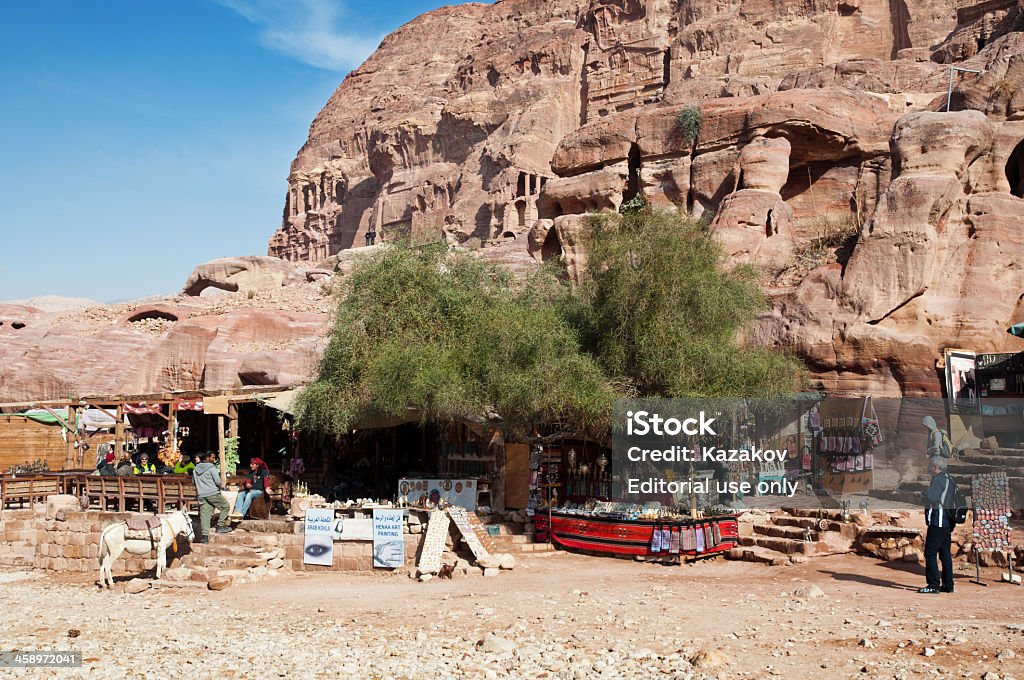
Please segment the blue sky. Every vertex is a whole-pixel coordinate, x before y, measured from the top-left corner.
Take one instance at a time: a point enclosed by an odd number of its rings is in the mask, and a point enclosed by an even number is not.
[[[423,0],[389,0],[375,3],[340,0],[177,0],[171,3],[131,0],[52,0],[46,3],[2,3],[0,16],[0,300],[52,294],[112,301],[177,291],[195,265],[218,257],[265,253],[267,241],[280,222],[289,163],[305,139],[309,124],[348,71],[363,61],[386,34],[421,13],[450,2]]]

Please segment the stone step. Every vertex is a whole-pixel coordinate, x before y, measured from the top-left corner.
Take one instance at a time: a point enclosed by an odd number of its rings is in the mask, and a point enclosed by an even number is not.
[[[241,557],[207,556],[190,554],[181,558],[181,565],[193,568],[203,567],[203,568],[216,570],[223,569],[247,569],[251,567],[266,566],[266,561],[257,557]]]
[[[812,518],[817,519],[824,518],[836,521],[840,521],[842,517],[842,511],[833,509],[782,507],[782,512],[793,517],[804,518]]]
[[[801,540],[755,535],[750,536],[740,536],[739,543],[741,547],[758,547],[765,548],[788,555],[795,554],[814,554],[819,548],[817,543],[806,543]],[[822,544],[819,550],[826,551],[828,547]]]
[[[965,455],[957,461],[966,464],[996,466],[1005,468],[1014,467],[1020,467],[1024,462],[1024,458],[1016,456],[990,455]]]
[[[755,534],[771,537],[780,538],[788,538],[798,540],[804,540],[805,527],[812,529],[811,536],[812,540],[818,540],[818,532],[814,520],[804,519],[805,525],[801,526],[783,525],[760,523],[751,526]]]
[[[757,546],[742,546],[732,548],[726,552],[725,556],[727,560],[741,561],[765,564],[773,566],[783,566],[791,563],[791,556],[774,550]]]
[[[986,474],[996,472],[1002,472],[1006,473],[1008,477],[1024,477],[1024,468],[1020,467],[1007,467],[1003,466],[969,463],[958,463],[949,463],[948,468],[949,473],[954,476],[961,475],[971,475]]]
[[[222,545],[245,546],[249,547],[255,550],[261,550],[269,548],[276,548],[281,544],[278,535],[240,531],[237,530],[233,532],[222,534],[211,532],[209,545]]]
[[[1019,459],[1024,458],[1024,449],[999,448],[991,449],[982,449],[965,449],[965,455],[974,456],[996,456],[1011,457]]]
[[[266,549],[262,547],[256,547],[237,545],[221,545],[211,543],[207,544],[193,544],[191,547],[191,553],[197,555],[211,557],[211,556],[226,557],[257,557],[257,553],[268,552],[277,552],[277,548]]]
[[[268,520],[243,520],[235,525],[236,531],[240,531],[248,533],[292,534],[301,532],[302,521],[278,518]]]
[[[773,523],[777,526],[784,527],[796,527],[801,529],[801,533],[800,538],[802,539],[802,529],[806,527],[818,531],[820,530],[819,524],[820,520],[816,518],[808,517],[797,517],[775,516],[771,518]],[[827,525],[825,531],[843,531],[848,525],[839,522],[826,519]]]

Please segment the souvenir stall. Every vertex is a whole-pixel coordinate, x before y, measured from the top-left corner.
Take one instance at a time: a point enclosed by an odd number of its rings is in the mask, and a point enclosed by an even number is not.
[[[1013,448],[1024,446],[1024,353],[1001,353],[997,354],[978,354],[974,366],[967,359],[953,355],[947,362],[947,394],[952,395],[949,399],[950,413],[980,417],[982,432],[977,432],[979,438],[994,436],[1002,447]],[[960,364],[955,363],[959,357]]]
[[[878,418],[870,397],[858,398],[830,398],[823,401],[808,414],[809,427],[813,437],[813,476],[815,489],[830,494],[867,493],[873,489],[874,449],[883,442]],[[801,455],[802,465],[806,463],[805,456]]]
[[[504,441],[500,432],[484,426],[459,423],[447,423],[439,428],[436,435],[438,453],[435,459],[418,461],[420,469],[398,478],[398,499],[400,503],[419,508],[434,508],[448,504],[472,510],[489,510],[497,499],[494,484],[500,470],[499,462],[503,454]]]
[[[612,500],[613,471],[605,448],[589,442],[564,443],[534,446],[531,452],[530,503],[526,513],[533,519],[535,540],[551,542],[562,547],[609,555],[636,556],[675,562],[719,554],[733,547],[738,542],[738,523],[735,515],[694,516],[672,508],[674,499],[666,498],[666,504],[655,502],[644,505]],[[697,499],[698,506],[710,506],[715,502],[710,497]]]

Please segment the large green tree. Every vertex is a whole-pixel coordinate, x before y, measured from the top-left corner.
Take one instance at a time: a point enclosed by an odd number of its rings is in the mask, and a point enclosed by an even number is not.
[[[360,424],[381,420],[500,420],[513,435],[528,436],[539,423],[560,424],[567,430],[604,436],[610,425],[611,401],[617,396],[711,397],[768,396],[797,389],[803,374],[802,366],[775,350],[748,346],[741,335],[766,304],[753,271],[746,267],[725,269],[721,249],[705,226],[676,211],[654,212],[645,209],[633,214],[594,216],[588,226],[588,264],[581,283],[573,287],[546,268],[524,281],[513,280],[509,273],[466,255],[453,255],[441,246],[390,245],[362,261],[342,283],[335,321],[317,378],[299,397],[300,424],[339,435]]]
[[[423,421],[450,419],[484,420],[499,417],[507,430],[528,436],[539,423],[565,423],[580,431],[606,428],[614,391],[593,358],[582,350],[577,332],[559,313],[566,290],[549,276],[539,275],[525,282],[514,282],[508,273],[464,255],[449,255],[443,246],[388,246],[357,265],[343,283],[333,329],[315,381],[299,396],[300,421],[306,426],[341,434],[357,424],[381,418],[413,418]]]
[[[680,211],[643,209],[623,215],[604,214],[592,216],[588,224],[588,258],[574,316],[579,322],[585,342],[610,377],[630,386],[640,396],[684,397],[769,396],[799,389],[804,370],[801,364],[773,349],[750,346],[742,335],[766,305],[755,270],[747,265],[727,269],[722,249],[705,224]]]

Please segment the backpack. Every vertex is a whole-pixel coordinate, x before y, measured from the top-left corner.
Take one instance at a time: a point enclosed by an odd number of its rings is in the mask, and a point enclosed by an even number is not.
[[[949,516],[953,525],[957,525],[966,523],[968,511],[968,506],[965,495],[956,483],[946,474],[953,487],[953,496],[951,506],[948,510]]]

